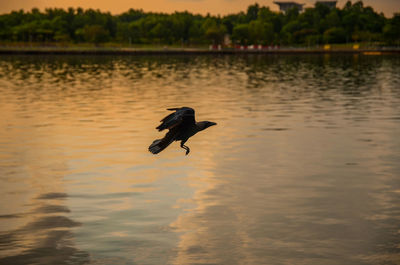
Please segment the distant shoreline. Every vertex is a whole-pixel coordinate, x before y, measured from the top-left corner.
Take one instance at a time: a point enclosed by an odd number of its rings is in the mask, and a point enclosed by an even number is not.
[[[265,54],[275,55],[294,54],[351,54],[374,55],[388,55],[386,54],[400,55],[400,48],[393,48],[351,49],[342,49],[338,48],[332,49],[313,48],[309,49],[305,48],[292,48],[264,49],[260,50],[256,49],[248,49],[244,50],[238,49],[211,49],[213,50],[202,48],[166,48],[154,49],[138,48],[123,48],[81,47],[73,47],[75,48],[67,47],[63,48],[59,47],[0,47],[0,55],[226,55]]]

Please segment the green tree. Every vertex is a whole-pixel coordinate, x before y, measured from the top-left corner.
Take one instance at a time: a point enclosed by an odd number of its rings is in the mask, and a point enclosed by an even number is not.
[[[88,25],[83,28],[83,35],[85,40],[92,43],[97,44],[108,41],[110,36],[109,32],[100,25],[92,25],[88,26]]]
[[[141,25],[139,21],[134,21],[130,23],[128,29],[128,39],[133,43],[141,43],[144,36],[142,33]]]
[[[238,42],[241,44],[246,44],[248,41],[250,37],[249,30],[249,24],[238,24],[240,25],[236,25],[233,29],[232,39],[236,42]]]
[[[281,34],[281,38],[284,44],[289,44],[296,43],[296,41],[294,33],[300,31],[302,28],[302,24],[297,20],[293,20],[285,25],[282,29]]]
[[[224,39],[224,37],[227,31],[224,25],[222,24],[218,24],[216,20],[214,19],[208,18],[203,24],[204,34],[206,38],[206,39],[210,40],[214,44],[222,44]]]
[[[101,43],[107,41],[130,43],[189,44],[222,43],[226,34],[239,43],[280,43],[289,45],[296,44],[309,45],[324,42],[341,42],[356,41],[386,43],[391,45],[399,43],[399,17],[397,13],[392,19],[388,19],[360,1],[353,3],[349,1],[341,8],[330,9],[325,5],[318,3],[312,8],[307,8],[303,13],[295,8],[290,10],[286,13],[273,12],[267,7],[256,4],[248,6],[247,10],[221,17],[208,15],[194,15],[188,12],[176,12],[172,14],[157,13],[131,9],[119,15],[114,15],[94,9],[70,8],[66,10],[58,8],[49,8],[42,11],[36,8],[26,12],[22,10],[0,15],[0,40],[5,41],[42,42],[63,41]]]
[[[274,36],[273,27],[271,23],[265,23],[260,20],[252,20],[248,25],[248,38],[251,44],[259,44],[273,41]]]
[[[259,5],[257,3],[253,5],[251,5],[248,7],[246,16],[247,22],[249,22],[257,19],[258,18],[258,14],[260,9]]]
[[[383,30],[383,34],[385,41],[389,44],[393,44],[400,45],[400,13],[395,13],[397,14],[394,14],[393,18],[388,21]]]
[[[343,28],[337,27],[332,27],[324,32],[323,37],[324,42],[327,43],[341,43],[345,42],[346,38],[346,32]]]

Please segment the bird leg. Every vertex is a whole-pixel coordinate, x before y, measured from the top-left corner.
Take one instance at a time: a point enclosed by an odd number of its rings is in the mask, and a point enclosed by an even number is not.
[[[188,155],[190,151],[190,148],[189,147],[184,145],[184,143],[187,141],[181,141],[180,147],[186,150],[185,156],[186,155]]]

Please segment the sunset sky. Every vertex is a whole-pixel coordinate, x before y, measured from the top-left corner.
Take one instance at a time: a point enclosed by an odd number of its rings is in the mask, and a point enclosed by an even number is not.
[[[128,10],[129,8],[140,9],[146,11],[165,12],[170,13],[176,11],[187,11],[194,13],[218,15],[217,14],[223,15],[246,10],[249,5],[257,2],[263,6],[268,6],[273,10],[278,10],[277,6],[273,4],[273,0],[261,0],[257,1],[253,0],[111,0],[57,0],[0,0],[0,13],[7,13],[11,11],[20,9],[29,10],[34,7],[36,7],[42,10],[49,7],[56,7],[60,8],[75,7],[90,8],[99,9],[103,11],[109,11],[114,14],[118,14]],[[378,12],[384,12],[387,17],[391,17],[396,12],[400,12],[400,0],[363,0],[364,4],[371,6]],[[315,0],[302,0],[298,3],[304,3],[308,6],[312,6]],[[348,0],[338,0],[338,7],[342,7]]]

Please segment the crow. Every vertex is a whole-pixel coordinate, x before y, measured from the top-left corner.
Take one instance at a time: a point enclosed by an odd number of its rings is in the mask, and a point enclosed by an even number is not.
[[[158,131],[161,131],[165,129],[169,130],[164,137],[165,138],[155,140],[148,148],[151,153],[157,154],[163,150],[174,141],[181,141],[180,147],[186,150],[185,155],[188,155],[190,151],[189,147],[184,145],[187,140],[198,132],[217,124],[214,122],[207,121],[195,122],[195,113],[194,109],[187,107],[183,107],[179,108],[172,108],[166,109],[170,111],[175,111],[167,116],[161,120],[161,124],[157,127]]]

